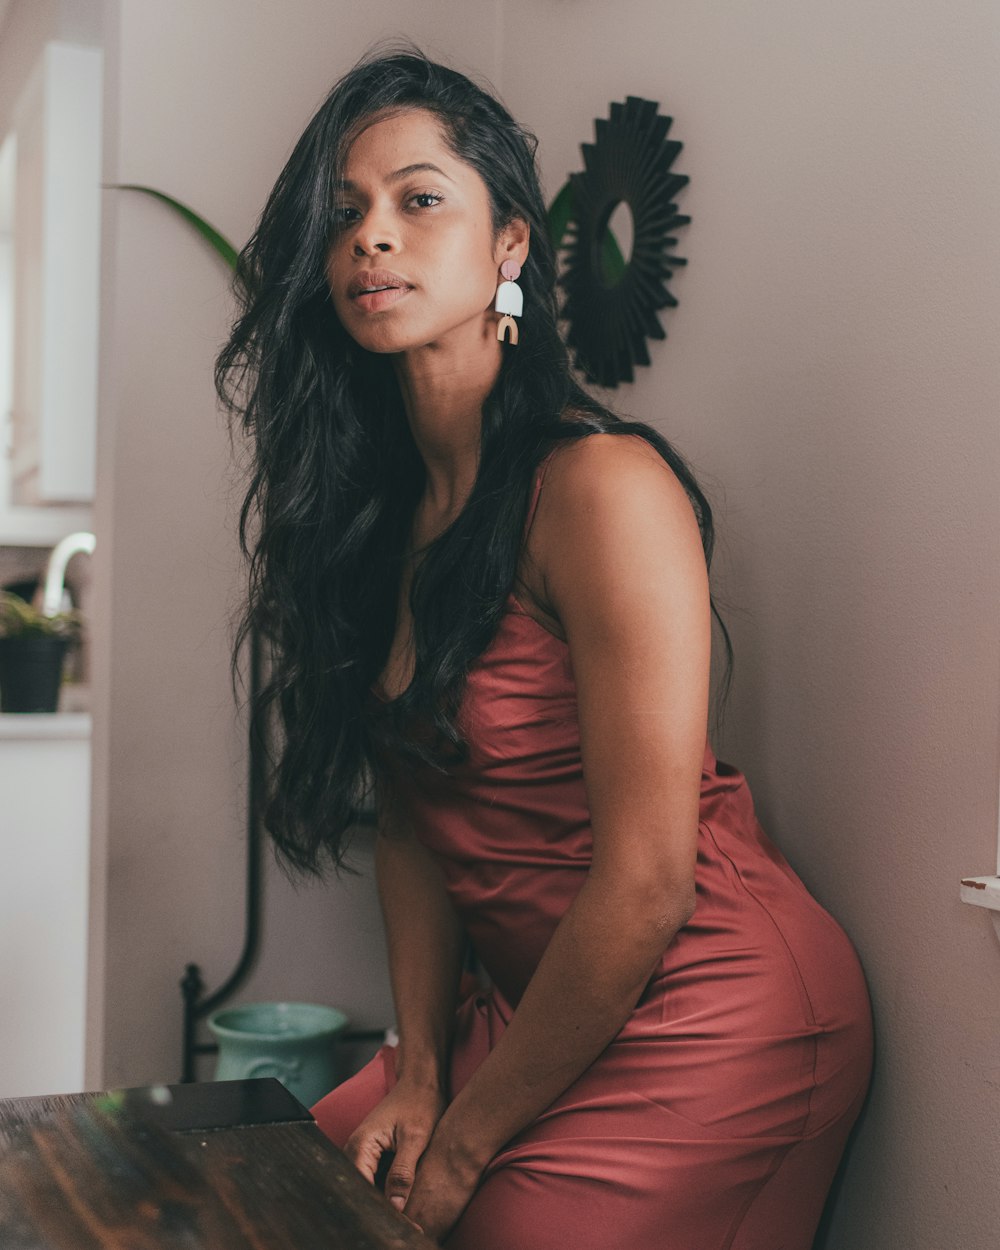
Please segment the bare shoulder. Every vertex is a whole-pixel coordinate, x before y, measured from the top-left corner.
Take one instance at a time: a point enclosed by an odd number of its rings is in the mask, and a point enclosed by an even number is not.
[[[650,524],[687,532],[697,531],[697,519],[684,486],[656,449],[640,434],[597,433],[560,446],[553,453],[539,497],[537,517],[540,545],[606,531],[621,528],[643,530]],[[668,535],[660,528],[661,539]]]
[[[557,447],[547,467],[530,536],[531,591],[540,622],[564,639],[575,617],[635,611],[635,600],[649,600],[656,582],[688,587],[700,593],[707,575],[698,521],[685,489],[669,465],[641,435],[597,433]]]

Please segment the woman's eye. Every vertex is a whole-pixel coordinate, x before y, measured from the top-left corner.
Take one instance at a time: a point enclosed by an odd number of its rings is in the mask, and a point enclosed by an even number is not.
[[[431,207],[435,204],[441,202],[443,197],[435,193],[418,193],[411,197],[411,202],[416,202],[418,207],[423,208],[427,208]]]
[[[351,223],[356,219],[349,215],[356,214],[357,210],[350,206],[338,206],[334,208],[333,215],[335,223],[339,226],[343,226]]]

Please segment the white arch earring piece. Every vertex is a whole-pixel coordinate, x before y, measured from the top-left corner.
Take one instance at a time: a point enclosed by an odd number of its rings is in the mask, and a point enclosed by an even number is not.
[[[523,294],[516,281],[522,271],[516,261],[506,259],[500,267],[500,272],[504,280],[498,286],[495,303],[495,310],[503,315],[497,327],[497,337],[500,342],[506,341],[509,334],[509,341],[515,346],[518,342],[518,328],[514,318],[523,315]]]

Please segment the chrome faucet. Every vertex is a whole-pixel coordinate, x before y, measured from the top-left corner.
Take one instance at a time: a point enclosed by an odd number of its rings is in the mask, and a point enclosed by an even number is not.
[[[42,607],[43,615],[54,616],[61,610],[66,568],[70,559],[79,552],[93,553],[96,541],[94,533],[79,531],[66,536],[54,547],[49,557],[46,570]]]

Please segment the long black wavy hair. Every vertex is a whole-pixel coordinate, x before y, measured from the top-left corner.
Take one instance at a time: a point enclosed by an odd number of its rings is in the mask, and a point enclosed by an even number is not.
[[[238,261],[234,285],[239,313],[215,366],[215,384],[234,428],[241,423],[250,454],[249,483],[239,516],[239,541],[249,566],[249,590],[232,647],[234,687],[241,648],[251,631],[269,644],[269,673],[250,712],[252,733],[274,743],[264,783],[263,819],[286,868],[319,875],[332,863],[339,870],[358,809],[372,794],[380,812],[389,798],[389,760],[446,769],[468,751],[455,721],[467,672],[494,637],[514,582],[536,466],[553,444],[598,432],[640,434],[656,449],[684,485],[697,517],[709,566],[713,548],[712,510],[684,460],[655,428],[613,415],[576,383],[557,326],[556,269],[535,160],[537,142],[491,94],[460,74],[408,47],[368,55],[336,83],[296,144]],[[531,248],[519,280],[525,296],[519,346],[505,349],[498,379],[483,405],[479,470],[464,510],[428,548],[414,573],[410,594],[416,668],[411,685],[395,701],[378,700],[370,690],[386,664],[393,639],[405,546],[426,476],[390,363],[351,340],[334,312],[324,267],[335,229],[334,192],[351,139],[374,114],[411,107],[432,111],[455,155],[477,171],[488,188],[495,231],[519,217],[530,225]],[[726,694],[732,675],[732,642],[713,602],[726,647]]]

